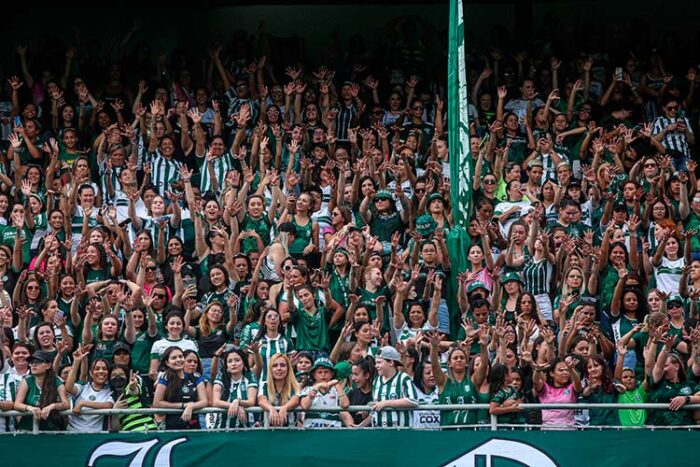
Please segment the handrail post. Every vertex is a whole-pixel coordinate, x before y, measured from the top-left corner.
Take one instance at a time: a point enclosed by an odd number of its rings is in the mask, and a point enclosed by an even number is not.
[[[39,419],[32,411],[32,433],[35,434],[39,434],[40,430],[39,425]]]
[[[490,421],[491,431],[497,431],[498,427],[497,416],[498,415],[492,414],[490,416]]]

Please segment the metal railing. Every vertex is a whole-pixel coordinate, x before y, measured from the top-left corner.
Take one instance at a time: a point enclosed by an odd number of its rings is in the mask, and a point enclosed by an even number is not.
[[[636,403],[632,404],[612,403],[552,403],[548,404],[530,403],[518,404],[525,411],[554,410],[582,410],[597,409],[630,410],[642,409],[651,410],[669,410],[669,403]],[[450,428],[478,428],[483,429],[488,426],[493,432],[502,428],[513,428],[540,429],[544,427],[548,428],[577,429],[646,429],[652,430],[665,429],[700,429],[700,425],[668,426],[656,426],[652,425],[636,426],[624,426],[620,425],[606,426],[567,426],[522,424],[506,424],[498,422],[498,415],[489,415],[491,421],[487,424],[450,426]],[[79,415],[116,415],[139,414],[181,414],[183,409],[150,408],[128,409],[97,409],[83,408]],[[489,410],[489,404],[446,404],[442,405],[428,404],[414,407],[397,409],[389,408],[381,409],[385,411],[468,411]],[[354,405],[347,408],[334,407],[314,408],[306,410],[297,407],[289,411],[298,413],[311,412],[337,413],[342,412],[373,412],[372,406],[366,405]],[[33,418],[33,426],[32,433],[37,434],[41,433],[39,426],[39,420],[30,412],[13,411],[0,411],[0,417],[19,416]],[[210,413],[227,414],[227,409],[208,407],[193,412],[193,414],[206,414]],[[266,417],[268,413],[260,407],[245,408],[246,413],[262,414]],[[678,410],[700,410],[700,404],[687,404]],[[66,410],[59,413],[66,416],[77,415],[73,410]],[[233,431],[233,429],[223,429],[227,431]],[[267,429],[260,427],[254,429]],[[390,429],[398,429],[397,426]]]

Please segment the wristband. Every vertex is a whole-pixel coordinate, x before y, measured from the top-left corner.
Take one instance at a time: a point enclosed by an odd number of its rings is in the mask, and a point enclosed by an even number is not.
[[[685,402],[686,404],[690,404],[691,400],[691,396],[685,396]]]

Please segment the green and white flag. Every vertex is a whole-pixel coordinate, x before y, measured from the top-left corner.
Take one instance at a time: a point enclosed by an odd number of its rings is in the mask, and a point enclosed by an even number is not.
[[[472,178],[473,174],[472,159],[470,152],[470,137],[468,115],[468,105],[465,50],[463,13],[461,0],[451,0],[450,5],[449,45],[448,66],[448,118],[451,185],[451,194],[454,222],[466,230],[468,226],[470,214],[472,210]]]
[[[472,194],[473,161],[470,152],[470,137],[468,115],[468,107],[469,103],[467,93],[465,39],[462,0],[450,0],[448,67],[448,133],[451,186],[451,207],[453,211],[454,225],[446,239],[451,261],[451,271],[447,299],[450,316],[450,332],[454,338],[459,330],[461,318],[457,302],[458,285],[457,274],[466,270],[468,251],[471,242],[467,230],[473,209]]]

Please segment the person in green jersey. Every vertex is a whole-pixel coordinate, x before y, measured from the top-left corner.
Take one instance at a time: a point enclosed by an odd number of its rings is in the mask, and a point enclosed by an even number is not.
[[[685,365],[682,358],[673,349],[678,336],[672,336],[665,331],[660,336],[658,332],[650,336],[650,355],[657,355],[650,379],[650,390],[649,401],[653,403],[669,403],[669,410],[653,410],[650,419],[651,424],[659,426],[676,426],[693,424],[693,419],[689,410],[677,410],[690,401],[695,392],[687,379]],[[656,353],[657,342],[661,342],[663,346],[660,352]],[[700,396],[695,399],[700,400]]]
[[[228,410],[226,415],[217,417],[218,421],[217,427],[242,427],[249,426],[252,419],[251,415],[246,413],[245,408],[255,407],[258,391],[258,380],[250,370],[248,363],[248,357],[242,349],[234,349],[229,352],[223,354],[222,358],[225,363],[225,368],[216,377],[214,382],[212,406]]]
[[[372,394],[373,398],[372,409],[372,426],[377,427],[408,427],[412,426],[413,415],[411,411],[405,411],[396,410],[388,411],[382,410],[387,408],[398,409],[412,409],[418,405],[418,396],[413,382],[408,374],[398,368],[402,364],[399,352],[391,346],[386,346],[381,348],[376,358],[375,367],[377,372],[372,385]]]
[[[288,412],[299,405],[299,385],[295,377],[291,361],[287,355],[279,353],[273,356],[270,360],[268,371],[269,376],[268,381],[263,382],[258,395],[257,402],[260,407],[266,412],[266,425],[271,426],[285,426],[292,425],[295,420],[295,414]]]
[[[328,337],[328,326],[342,317],[343,309],[333,299],[328,289],[329,277],[326,276],[323,284],[325,300],[325,304],[317,303],[313,287],[307,284],[297,289],[297,296],[301,304],[301,309],[298,309],[294,299],[288,301],[289,311],[289,317],[294,325],[297,333],[297,339],[296,344],[297,350],[305,350],[313,352],[330,352],[330,345]],[[288,296],[293,297],[291,287],[288,292]]]
[[[335,378],[335,372],[333,364],[328,358],[321,357],[316,359],[310,373],[311,384],[305,387],[300,394],[300,407],[306,411],[303,427],[308,428],[337,428],[341,426],[340,412],[324,412],[323,408],[347,408],[349,404],[348,396],[345,391],[345,383]]]
[[[294,348],[291,340],[282,333],[282,325],[279,312],[274,307],[265,305],[263,308],[262,314],[259,320],[260,324],[256,334],[248,343],[253,354],[248,357],[256,375],[261,382],[267,380],[267,369],[272,356],[279,353],[290,354],[294,352]]]
[[[43,431],[56,431],[62,429],[65,424],[59,412],[70,408],[64,383],[55,374],[52,364],[54,359],[50,353],[41,350],[34,352],[29,361],[31,374],[21,381],[17,392],[17,396],[15,400],[14,409],[20,412],[32,413],[34,417],[22,417],[19,422],[18,429],[27,431],[32,430],[33,418],[39,419],[39,429]]]
[[[582,393],[584,400],[589,403],[615,403],[618,398],[618,393],[613,384],[612,376],[609,368],[603,356],[599,354],[590,355],[585,364],[585,376],[587,384]],[[612,426],[618,424],[619,417],[615,409],[589,409],[590,426]]]
[[[615,367],[614,378],[616,382],[616,387],[620,393],[617,399],[617,403],[630,404],[638,404],[647,402],[649,394],[649,381],[646,375],[652,371],[653,358],[647,359],[647,364],[650,366],[649,371],[645,371],[645,377],[639,385],[635,377],[635,368],[624,367],[625,356],[628,350],[625,342],[621,338],[617,344],[617,359]],[[627,409],[618,411],[619,421],[622,426],[643,426],[647,418],[647,413],[646,409]]]
[[[141,309],[134,309],[131,313],[135,332],[133,345],[130,350],[131,358],[131,366],[140,376],[144,376],[148,375],[150,366],[150,354],[152,346],[158,338],[157,319],[151,305],[154,300],[152,296],[143,297],[144,305],[146,312]]]
[[[440,338],[438,333],[432,333],[430,353],[433,370],[438,388],[440,404],[473,404],[477,402],[478,390],[486,378],[486,373],[489,365],[484,364],[478,365],[472,375],[467,375],[469,355],[462,347],[454,345],[450,348],[447,359],[447,374],[442,370],[439,352]],[[441,426],[471,425],[476,423],[477,412],[473,410],[455,410],[453,411],[441,411]],[[478,341],[480,345],[480,357],[483,362],[488,361],[488,332],[485,326],[481,326],[478,331]]]
[[[513,424],[522,423],[522,409],[520,405],[523,401],[521,394],[512,384],[512,375],[517,373],[511,371],[507,365],[503,364],[495,364],[489,373],[489,415],[498,415],[498,423]]]

